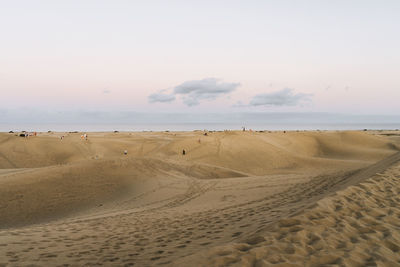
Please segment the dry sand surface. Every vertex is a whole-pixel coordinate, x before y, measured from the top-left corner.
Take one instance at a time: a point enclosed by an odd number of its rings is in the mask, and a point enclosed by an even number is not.
[[[37,137],[24,138],[5,133],[0,134],[0,266],[152,266],[156,265],[191,266],[400,266],[400,132],[233,132],[209,132],[206,137],[202,131],[197,132],[89,133],[88,141],[80,139],[81,133],[39,133]]]

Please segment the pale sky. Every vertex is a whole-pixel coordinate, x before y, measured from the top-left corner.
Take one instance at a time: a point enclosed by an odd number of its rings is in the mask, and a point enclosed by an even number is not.
[[[269,1],[104,1],[98,0],[0,1],[0,109],[28,108],[54,110],[127,110],[145,112],[197,112],[262,111],[333,112],[363,114],[400,114],[400,1],[355,1],[343,0],[287,1],[283,0]]]

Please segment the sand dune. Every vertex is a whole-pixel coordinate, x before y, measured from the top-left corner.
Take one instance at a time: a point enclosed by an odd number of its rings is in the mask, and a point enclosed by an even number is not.
[[[203,132],[158,133],[89,133],[89,141],[81,140],[79,133],[43,133],[27,139],[10,134],[0,134],[0,265],[18,266],[32,264],[42,266],[97,264],[147,266],[160,264],[188,266],[199,265],[245,265],[296,264],[300,266],[327,263],[336,263],[351,266],[352,262],[366,264],[366,249],[377,251],[372,243],[376,242],[381,249],[368,262],[399,263],[395,256],[398,224],[395,193],[399,190],[395,178],[400,172],[396,164],[400,159],[397,137],[374,132],[211,132],[206,137]],[[385,220],[368,217],[370,212],[384,212]],[[360,225],[365,228],[366,240],[357,232]],[[383,228],[389,229],[390,238],[384,234]],[[377,236],[370,237],[371,228]],[[386,262],[378,257],[388,256]],[[382,176],[373,176],[387,170]],[[363,216],[352,220],[358,213]],[[338,240],[346,243],[341,247]],[[181,155],[184,148],[188,154]],[[368,218],[365,222],[358,218]]]
[[[355,186],[351,186],[317,202],[317,204],[298,215],[279,220],[257,234],[240,242],[213,248],[203,252],[178,260],[175,264],[179,266],[303,266],[400,266],[400,197],[400,163],[382,173]]]

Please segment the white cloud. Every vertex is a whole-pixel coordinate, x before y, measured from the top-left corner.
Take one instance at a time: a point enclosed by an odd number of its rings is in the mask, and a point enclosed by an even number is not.
[[[173,88],[172,94],[159,93],[153,94],[149,96],[149,100],[151,103],[158,102],[172,102],[177,95],[183,97],[183,102],[188,106],[194,106],[199,104],[203,100],[213,100],[223,95],[227,95],[234,91],[238,87],[240,86],[240,83],[227,83],[215,78],[206,78],[201,80],[197,80],[187,81]]]
[[[176,98],[174,95],[161,92],[157,93],[154,93],[148,96],[149,101],[150,103],[161,102],[163,103],[170,102],[174,101]]]

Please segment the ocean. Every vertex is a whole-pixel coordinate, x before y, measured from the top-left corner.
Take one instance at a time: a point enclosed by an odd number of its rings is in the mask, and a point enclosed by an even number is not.
[[[73,131],[87,132],[112,131],[177,131],[212,130],[220,131],[225,130],[240,130],[244,127],[255,130],[360,130],[366,129],[375,130],[391,130],[400,129],[400,116],[394,115],[359,115],[320,113],[276,113],[272,112],[234,113],[149,113],[127,112],[69,112],[63,113],[47,112],[30,112],[26,111],[20,112],[3,111],[0,115],[0,132],[17,131],[35,131],[39,132],[54,131],[68,132]]]
[[[245,124],[233,123],[167,123],[131,124],[112,124],[114,123],[102,124],[98,123],[94,124],[87,123],[83,124],[74,124],[70,123],[64,124],[44,124],[36,123],[34,124],[24,123],[18,124],[0,124],[0,132],[4,132],[15,131],[13,132],[28,131],[45,132],[49,131],[62,132],[69,132],[73,131],[86,132],[105,132],[120,131],[129,132],[152,131],[183,131],[206,130],[222,131],[223,130],[240,130],[244,127],[254,130],[267,130],[274,131],[285,130],[289,131],[300,130],[362,130],[366,129],[371,130],[395,130],[400,129],[400,123],[249,123]]]

